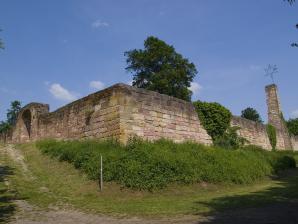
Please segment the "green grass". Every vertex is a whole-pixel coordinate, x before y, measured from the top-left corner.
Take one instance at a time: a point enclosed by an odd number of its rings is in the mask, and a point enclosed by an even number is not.
[[[282,178],[274,179],[266,178],[253,184],[240,185],[232,184],[210,184],[206,183],[183,185],[171,184],[164,189],[153,192],[143,191],[137,191],[124,188],[113,182],[104,184],[104,191],[100,193],[97,181],[90,180],[85,173],[73,168],[73,165],[66,162],[62,162],[44,155],[36,148],[34,144],[17,145],[17,149],[25,155],[25,161],[31,174],[29,175],[24,175],[23,170],[16,162],[7,159],[4,161],[8,167],[13,167],[14,171],[13,175],[9,176],[11,184],[11,188],[18,192],[18,196],[25,199],[30,203],[45,209],[52,206],[65,207],[70,207],[94,213],[101,213],[116,216],[147,216],[154,217],[196,215],[200,215],[215,211],[252,206],[259,206],[276,201],[293,199],[298,198],[297,192],[298,184],[298,173],[295,169],[289,173],[281,173]],[[3,163],[3,156],[0,160]]]
[[[37,147],[44,153],[61,161],[67,161],[74,165],[74,167],[83,171],[91,180],[98,180],[99,176],[99,166],[100,156],[103,155],[104,171],[104,180],[107,182],[115,182],[124,187],[140,190],[147,190],[152,191],[164,188],[172,184],[193,184],[202,182],[215,183],[224,183],[247,184],[253,183],[266,177],[285,169],[296,167],[296,164],[292,154],[273,152],[247,147],[245,149],[233,150],[227,150],[190,143],[177,144],[166,140],[161,140],[154,142],[149,142],[135,139],[125,146],[112,141],[101,142],[95,141],[65,141],[45,140],[37,143]]]
[[[7,223],[12,215],[14,214],[16,208],[14,202],[13,204],[13,200],[17,197],[16,196],[15,192],[11,190],[7,184],[7,177],[13,174],[13,170],[9,167],[0,163],[0,223]]]

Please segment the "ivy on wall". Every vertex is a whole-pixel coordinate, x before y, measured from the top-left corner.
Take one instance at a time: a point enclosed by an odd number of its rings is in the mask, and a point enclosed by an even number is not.
[[[197,102],[193,102],[193,104],[195,108],[199,118],[203,126],[206,130],[208,134],[212,137],[213,142],[222,137],[226,131],[230,126],[231,119],[232,115],[230,111],[226,108],[218,103],[214,102],[210,103],[209,102],[195,101]]]
[[[266,128],[270,143],[273,151],[276,150],[277,139],[276,134],[276,130],[274,126],[270,124],[267,124]]]

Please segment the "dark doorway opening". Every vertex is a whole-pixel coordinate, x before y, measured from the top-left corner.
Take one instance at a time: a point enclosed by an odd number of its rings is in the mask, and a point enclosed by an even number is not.
[[[30,110],[27,110],[23,112],[22,117],[23,120],[28,134],[29,139],[31,135],[31,114]]]

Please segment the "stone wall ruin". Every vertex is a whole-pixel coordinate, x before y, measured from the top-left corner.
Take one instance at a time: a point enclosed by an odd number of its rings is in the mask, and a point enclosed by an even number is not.
[[[22,108],[20,112],[15,126],[10,133],[0,136],[0,140],[13,143],[20,143],[33,141],[47,138],[62,139],[86,139],[93,138],[102,140],[113,138],[125,144],[132,136],[138,136],[144,139],[155,140],[162,138],[170,139],[176,142],[180,142],[188,140],[207,145],[213,144],[211,138],[201,124],[192,103],[188,102],[169,96],[123,84],[117,84],[104,90],[97,92],[75,101],[53,112],[49,112],[49,105],[38,103],[31,103]],[[288,132],[280,115],[281,111],[278,97],[277,88],[274,84],[266,87],[268,111],[269,123],[276,127],[277,133],[277,149],[291,149],[298,150],[298,137],[290,137]],[[231,126],[239,126],[238,134],[248,140],[249,144],[256,145],[268,150],[272,150],[266,130],[266,126],[237,116],[232,117]]]

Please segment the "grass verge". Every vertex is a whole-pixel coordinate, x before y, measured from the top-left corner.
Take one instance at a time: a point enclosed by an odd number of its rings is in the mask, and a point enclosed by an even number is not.
[[[57,207],[63,207],[68,206],[86,211],[121,216],[151,216],[149,217],[179,216],[203,214],[224,209],[240,208],[248,206],[259,206],[276,201],[293,199],[298,198],[297,192],[298,182],[298,174],[295,169],[291,175],[281,174],[285,176],[280,179],[272,179],[266,178],[253,184],[242,185],[228,184],[210,184],[206,183],[186,185],[181,185],[171,184],[165,189],[156,191],[152,193],[145,191],[135,191],[124,188],[117,184],[113,183],[105,183],[103,192],[99,191],[97,182],[91,180],[82,172],[73,168],[73,165],[66,162],[62,162],[43,155],[33,144],[18,145],[16,150],[20,150],[24,155],[25,161],[32,176],[24,175],[24,170],[13,161],[9,160],[5,161],[9,167],[15,167],[14,175],[10,176],[10,181],[12,186],[18,193],[20,198],[24,198],[29,202],[42,208]]]
[[[228,150],[200,145],[191,142],[179,144],[166,140],[161,140],[154,142],[150,142],[134,139],[128,145],[124,146],[112,141],[101,142],[88,140],[89,141],[64,141],[46,140],[37,142],[37,147],[44,153],[60,160],[70,162],[76,168],[81,170],[86,173],[89,178],[93,180],[98,180],[99,176],[99,166],[100,156],[103,155],[104,171],[104,181],[109,182],[113,181],[124,187],[140,190],[147,190],[152,191],[164,188],[172,184],[193,184],[202,182],[215,183],[251,184],[266,177],[285,169],[296,167],[296,163],[292,155],[286,153],[270,152],[252,147],[247,147],[244,149],[232,150]]]

